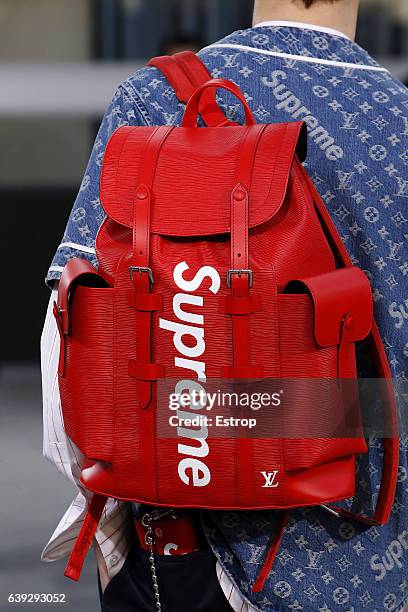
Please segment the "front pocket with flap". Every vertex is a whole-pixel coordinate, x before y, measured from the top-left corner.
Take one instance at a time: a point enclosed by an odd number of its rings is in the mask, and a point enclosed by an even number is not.
[[[297,379],[288,388],[293,390],[283,399],[282,418],[285,468],[289,470],[309,468],[341,457],[366,452],[367,448],[362,432],[357,428],[351,437],[344,437],[345,408],[339,378],[356,379],[355,342],[368,336],[372,323],[372,302],[370,284],[362,271],[352,266],[313,277],[290,282],[283,293],[278,295],[279,321],[279,338],[281,377],[285,379]],[[303,425],[304,437],[299,436]],[[352,410],[358,410],[358,406],[354,406]],[[347,330],[344,324],[348,321]]]
[[[113,351],[114,347],[113,328],[113,290],[90,264],[81,258],[76,258],[68,262],[63,271],[59,285],[58,300],[54,310],[61,338],[59,375],[59,384],[65,432],[88,459],[113,461]]]

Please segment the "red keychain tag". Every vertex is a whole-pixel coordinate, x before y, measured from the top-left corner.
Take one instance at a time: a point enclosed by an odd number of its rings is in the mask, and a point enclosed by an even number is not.
[[[151,525],[153,532],[154,543],[153,544],[153,552],[162,555],[181,555],[190,553],[200,548],[194,524],[190,517],[186,516],[184,517],[162,520],[152,520]],[[135,525],[136,531],[141,548],[149,552],[151,548],[146,541],[146,529],[142,523],[142,519],[135,519]]]

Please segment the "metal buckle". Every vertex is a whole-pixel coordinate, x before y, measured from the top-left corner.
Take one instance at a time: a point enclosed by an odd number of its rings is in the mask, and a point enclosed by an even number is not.
[[[154,280],[151,268],[150,267],[130,266],[129,265],[129,270],[130,276],[133,282],[133,274],[134,272],[138,272],[140,277],[143,273],[147,273],[149,278],[150,284],[154,284]]]
[[[231,285],[231,278],[233,274],[237,274],[239,278],[240,277],[244,274],[248,275],[249,285],[250,289],[252,287],[253,283],[253,271],[249,269],[231,269],[227,271],[227,285],[230,289]]]

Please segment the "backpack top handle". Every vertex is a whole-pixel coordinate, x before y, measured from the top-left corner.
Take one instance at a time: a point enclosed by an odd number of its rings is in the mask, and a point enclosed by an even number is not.
[[[211,87],[217,89],[220,88],[225,89],[237,97],[243,105],[245,114],[245,121],[247,126],[256,125],[255,119],[240,88],[231,81],[217,78],[218,79],[211,79],[197,88],[189,100],[187,104],[181,126],[184,127],[196,127],[198,114],[199,114],[200,102],[202,98]],[[218,126],[219,127],[231,123],[226,120],[226,122]]]

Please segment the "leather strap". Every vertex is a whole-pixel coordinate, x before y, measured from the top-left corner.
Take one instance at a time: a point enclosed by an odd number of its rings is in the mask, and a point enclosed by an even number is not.
[[[265,125],[256,125],[248,128],[240,148],[240,155],[237,163],[236,174],[236,184],[231,194],[231,268],[228,278],[231,289],[230,303],[232,324],[233,356],[233,366],[224,369],[224,376],[235,379],[262,377],[263,367],[251,365],[250,316],[255,304],[254,298],[249,295],[252,282],[252,273],[249,269],[249,196],[253,166],[258,144]],[[250,506],[253,502],[253,495],[254,483],[252,466],[252,440],[244,438],[238,438],[236,448],[237,468],[240,475],[240,485],[238,489],[239,502],[241,506]],[[238,272],[245,269],[247,272]]]
[[[173,89],[179,101],[186,104],[192,93],[194,88],[189,77],[186,74],[182,67],[173,56],[159,56],[151,58],[148,62],[148,66],[153,66],[160,70]]]
[[[230,314],[232,318],[233,350],[233,368],[227,373],[234,378],[254,378],[259,376],[260,368],[253,369],[251,365],[250,342],[250,325],[249,312],[245,312],[249,303],[249,292],[252,279],[252,272],[249,268],[249,195],[253,165],[259,140],[267,125],[258,125],[248,128],[242,144],[236,170],[236,183],[231,195],[231,269],[229,275],[232,302],[235,312]],[[238,314],[240,301],[242,305],[242,313]]]
[[[262,591],[272,568],[286,526],[290,515],[290,510],[285,510],[277,527],[275,534],[273,534],[272,539],[267,552],[264,563],[251,590],[255,593],[261,592]]]
[[[213,78],[203,62],[191,51],[182,51],[173,56],[188,76],[195,89]],[[234,122],[230,122],[220,108],[215,99],[216,91],[211,88],[205,91],[200,102],[199,110],[200,114],[207,126],[219,126],[238,125]]]
[[[338,347],[338,371],[337,375],[340,382],[345,379],[354,378],[354,372],[350,371],[351,369],[349,365],[351,362],[350,357],[350,351],[355,352],[352,328],[353,318],[348,313],[346,315],[341,323],[340,340]]]
[[[155,129],[146,145],[140,170],[138,187],[135,192],[134,208],[132,264],[129,269],[131,275],[135,298],[130,302],[130,307],[135,309],[135,322],[136,344],[135,359],[129,359],[128,374],[136,379],[136,398],[141,409],[140,420],[142,455],[144,459],[144,471],[146,486],[146,492],[149,497],[157,499],[157,482],[155,450],[155,411],[150,409],[153,393],[153,382],[159,378],[164,377],[164,366],[152,362],[152,314],[161,301],[160,297],[153,297],[152,288],[154,284],[153,273],[150,268],[150,226],[153,184],[157,163],[161,147],[175,126],[160,126]]]
[[[84,561],[97,528],[104,508],[107,501],[108,497],[104,495],[94,494],[89,505],[80,531],[76,539],[75,544],[68,561],[64,574],[69,578],[75,581],[79,581]]]
[[[399,459],[398,412],[395,395],[391,381],[385,385],[386,401],[386,416],[389,420],[392,437],[384,438],[384,453],[381,483],[376,505],[373,516],[369,517],[353,513],[338,507],[335,508],[341,515],[370,525],[382,525],[388,521],[393,505],[397,483]],[[316,188],[299,161],[295,157],[295,163],[300,171],[304,180],[309,188],[313,198],[315,207],[323,227],[330,239],[332,248],[341,263],[345,266],[353,265],[349,255],[338,233],[335,225],[323,203]],[[374,321],[369,337],[378,377],[385,379],[392,379],[392,375],[377,325]]]
[[[153,66],[160,70],[173,89],[179,101],[186,104],[196,89],[201,85],[213,78],[204,63],[199,59],[197,55],[190,51],[183,51],[170,56],[160,56],[151,58],[148,63],[149,66]],[[200,108],[200,114],[207,126],[213,127],[227,125],[237,125],[233,122],[229,121],[215,100],[215,90],[211,89],[206,92],[201,101]]]
[[[174,54],[173,57],[178,64],[184,71],[194,88],[195,88],[204,83],[212,78],[211,74],[204,63],[200,60],[196,54],[190,51],[186,50]]]
[[[152,328],[152,312],[159,303],[161,298],[150,298],[152,280],[150,268],[150,221],[153,180],[160,150],[165,140],[172,130],[174,126],[160,126],[152,133],[145,150],[139,177],[139,183],[136,189],[134,202],[133,245],[132,264],[129,269],[133,286],[136,296],[131,305],[136,311],[136,361],[139,365],[146,364],[146,370],[153,370],[149,368],[152,358],[151,336]],[[139,378],[136,373],[143,370],[131,367],[128,372],[137,378],[136,391],[137,399],[141,408],[146,409],[151,401],[152,389],[152,379],[148,377]]]

